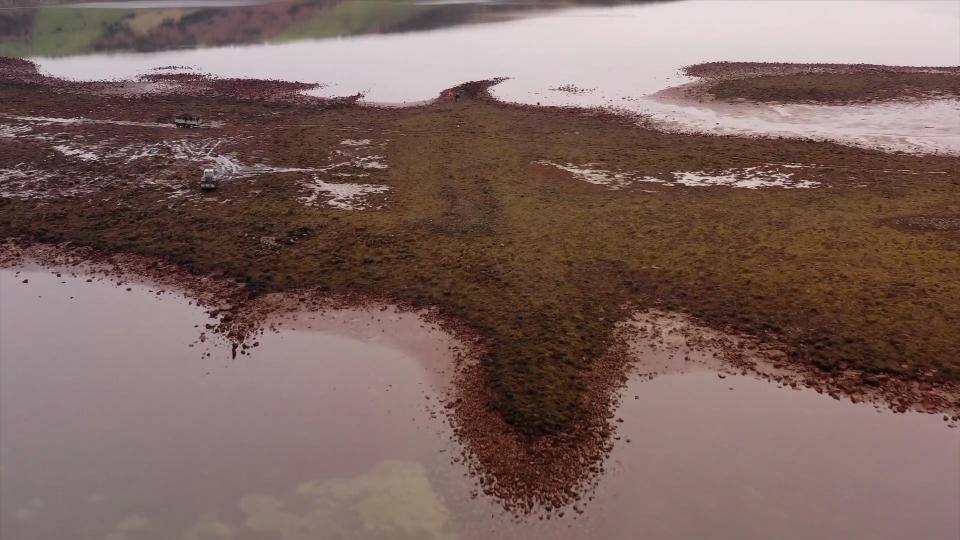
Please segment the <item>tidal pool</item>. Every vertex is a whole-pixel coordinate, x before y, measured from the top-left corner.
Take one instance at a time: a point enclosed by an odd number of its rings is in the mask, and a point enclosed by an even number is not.
[[[955,538],[960,525],[960,432],[933,415],[892,413],[744,376],[720,376],[707,369],[629,380],[616,413],[619,431],[603,477],[580,513],[568,508],[562,518],[510,517],[482,493],[477,498],[437,400],[452,379],[454,340],[412,313],[342,310],[274,319],[278,330],[264,332],[250,354],[231,359],[230,346],[208,333],[198,340],[210,318],[185,297],[143,284],[117,285],[94,278],[36,269],[0,271],[0,537],[7,539],[280,539],[683,538],[877,538],[884,539]],[[641,365],[667,361],[661,351],[638,348]]]
[[[204,311],[177,294],[156,295],[150,286],[133,284],[121,286],[41,272],[0,272],[0,472],[0,525],[4,539],[243,538],[352,538],[361,530],[367,538],[446,538],[455,522],[435,484],[453,483],[466,498],[469,484],[451,463],[449,432],[444,420],[425,411],[445,385],[444,370],[450,369],[450,338],[435,329],[423,328],[416,315],[339,311],[312,324],[309,316],[285,323],[302,329],[265,333],[254,355],[231,359],[231,346],[213,338],[197,340],[209,320]]]

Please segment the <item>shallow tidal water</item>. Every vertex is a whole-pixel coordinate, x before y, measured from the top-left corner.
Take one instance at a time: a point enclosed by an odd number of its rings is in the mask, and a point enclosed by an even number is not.
[[[711,370],[630,380],[617,412],[619,432],[605,472],[583,515],[568,510],[563,519],[510,518],[487,496],[472,497],[473,484],[466,474],[436,399],[451,380],[452,339],[411,314],[349,310],[281,319],[277,332],[266,331],[250,354],[231,359],[230,347],[213,336],[197,340],[209,318],[183,296],[140,284],[120,285],[36,269],[29,271],[0,270],[0,537],[7,539],[106,539],[527,538],[874,538],[885,539],[956,538],[960,527],[960,430],[948,428],[937,415],[896,414],[744,376],[719,377]]]
[[[492,90],[499,99],[519,103],[611,107],[647,114],[664,129],[730,134],[757,134],[830,140],[866,147],[917,152],[960,153],[960,100],[944,100],[923,104],[846,107],[810,105],[712,107],[701,104],[666,102],[654,95],[660,90],[693,81],[678,72],[684,66],[707,61],[809,62],[934,66],[960,66],[960,3],[945,1],[782,1],[732,0],[641,3],[611,7],[584,6],[567,9],[531,9],[490,20],[489,14],[508,9],[511,3],[480,2],[488,14],[477,22],[465,15],[456,17],[457,6],[475,13],[478,3],[451,4],[446,16],[421,29],[410,23],[393,32],[350,35],[350,24],[332,36],[299,31],[297,38],[267,39],[263,42],[145,53],[111,52],[59,56],[33,55],[43,71],[57,76],[86,80],[135,77],[161,66],[176,66],[226,77],[252,77],[303,81],[325,85],[312,93],[323,96],[363,95],[368,103],[414,103],[433,98],[443,89],[467,81],[499,77],[510,77]],[[423,9],[421,4],[409,3],[410,9]]]

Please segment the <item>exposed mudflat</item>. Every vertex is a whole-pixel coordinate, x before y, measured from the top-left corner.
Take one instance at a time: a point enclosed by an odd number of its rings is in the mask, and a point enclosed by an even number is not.
[[[684,67],[684,73],[700,80],[659,91],[651,96],[652,122],[661,128],[683,132],[713,132],[732,135],[796,137],[832,141],[888,151],[960,154],[960,133],[955,120],[960,116],[960,67],[913,67],[835,64],[806,64],[714,62]]]
[[[957,298],[955,234],[889,227],[889,220],[914,215],[952,215],[957,176],[957,158],[887,154],[822,143],[671,134],[638,126],[636,118],[606,111],[512,105],[494,101],[488,90],[502,80],[476,81],[445,90],[434,101],[409,108],[375,108],[347,101],[279,97],[269,102],[255,98],[282,83],[251,80],[212,89],[212,80],[197,78],[173,92],[120,97],[102,90],[125,82],[80,83],[40,75],[29,62],[8,60],[3,71],[2,233],[23,243],[68,241],[107,253],[131,253],[165,261],[196,274],[223,272],[251,298],[294,291],[383,299],[439,312],[485,338],[486,405],[526,438],[566,432],[597,417],[579,396],[597,361],[608,352],[616,324],[636,309],[662,308],[694,314],[709,327],[762,336],[781,343],[791,362],[834,373],[877,373],[894,379],[948,383],[957,377]],[[201,129],[177,130],[166,122],[186,111],[206,118]],[[214,167],[222,182],[211,194],[196,189],[201,169]],[[909,314],[935,313],[933,325]]]
[[[702,79],[702,84],[689,86],[684,90],[693,97],[708,95],[725,101],[740,100],[759,102],[843,104],[930,99],[960,99],[960,67],[921,67],[856,64],[803,64],[724,62],[713,62],[684,67],[684,74]]]
[[[84,196],[122,188],[156,187],[166,191],[168,202],[210,200],[227,201],[195,192],[198,170],[211,167],[222,184],[250,177],[277,174],[295,178],[301,189],[300,203],[310,206],[324,204],[344,209],[361,208],[381,202],[388,187],[369,182],[388,167],[379,151],[386,139],[350,139],[351,131],[344,131],[342,142],[330,150],[326,160],[306,166],[272,163],[262,155],[259,137],[221,121],[222,111],[207,119],[199,130],[177,130],[171,122],[179,110],[172,108],[150,111],[156,122],[87,117],[88,110],[77,108],[69,111],[70,116],[37,116],[0,113],[0,144],[8,141],[4,165],[0,166],[0,192],[4,197],[35,199]],[[174,99],[186,95],[199,99],[230,95],[232,99],[267,101],[306,102],[334,108],[342,104],[301,95],[302,84],[273,81],[231,81],[195,75],[180,76],[152,75],[147,77],[176,81],[176,85],[157,90],[156,98]],[[126,86],[127,82],[82,84],[47,78],[36,73],[31,63],[12,59],[0,59],[0,66],[15,84],[38,85],[60,92],[103,94],[104,89]],[[79,170],[70,170],[63,160],[80,165]]]
[[[706,61],[771,62],[801,66],[827,62],[871,65],[886,73],[887,66],[960,66],[960,38],[956,33],[960,10],[950,2],[914,0],[909,2],[835,0],[827,4],[798,1],[706,1],[619,3],[571,2],[391,3],[390,9],[361,0],[332,0],[309,5],[276,3],[255,7],[119,11],[48,9],[35,18],[24,12],[10,20],[14,35],[0,50],[36,60],[43,72],[73,80],[131,79],[130,83],[105,88],[103,92],[150,92],[176,87],[176,81],[132,81],[141,76],[174,75],[187,79],[206,72],[233,83],[245,79],[277,79],[318,85],[303,92],[322,97],[348,96],[370,104],[418,104],[435,96],[438,89],[496,76],[510,77],[492,90],[497,99],[513,103],[612,108],[651,117],[663,128],[711,133],[818,139],[894,151],[960,153],[960,140],[943,138],[956,131],[946,119],[960,115],[956,102],[901,108],[872,103],[826,106],[821,81],[839,92],[839,99],[860,85],[900,88],[921,97],[941,96],[936,81],[913,89],[909,79],[891,85],[891,78],[820,74],[795,86],[819,102],[770,110],[756,107],[721,108],[662,103],[661,90],[692,81],[681,67]],[[276,94],[258,92],[262,99],[293,98],[288,89],[276,84]],[[51,22],[59,14],[70,22],[59,34]],[[927,75],[938,78],[941,67]]]

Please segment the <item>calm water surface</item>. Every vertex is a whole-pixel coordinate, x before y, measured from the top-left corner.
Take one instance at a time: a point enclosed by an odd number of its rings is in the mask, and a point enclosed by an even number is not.
[[[416,538],[566,538],[881,539],[960,538],[960,433],[932,415],[878,413],[874,408],[756,380],[703,372],[630,381],[618,414],[624,420],[604,477],[585,514],[550,520],[508,518],[486,497],[471,498],[472,483],[452,459],[459,447],[442,417],[427,410],[450,382],[451,338],[410,315],[348,311],[301,318],[263,336],[253,355],[231,359],[230,347],[214,339],[196,341],[209,317],[178,294],[155,295],[148,285],[123,286],[37,271],[2,271],[0,275],[0,539],[21,540]],[[496,76],[513,77],[495,90],[499,98],[521,102],[620,106],[653,114],[670,129],[816,136],[872,146],[934,150],[960,148],[960,109],[955,101],[880,107],[700,107],[659,101],[652,93],[688,81],[676,73],[680,66],[708,60],[819,61],[925,65],[960,65],[960,4],[953,2],[684,2],[562,9],[491,3],[411,3],[387,9],[384,2],[327,2],[313,12],[290,12],[290,4],[253,5],[216,1],[1,11],[16,24],[4,26],[0,52],[34,57],[49,73],[74,78],[132,77],[158,66],[184,66],[225,76],[251,76],[322,82],[325,96],[365,92],[368,102],[397,102],[423,100],[458,82]],[[198,42],[192,23],[213,19],[218,30],[237,27],[235,17],[286,22],[279,26],[258,22],[244,35],[211,30]],[[132,29],[129,44],[113,29],[118,20]],[[572,83],[587,91],[574,95],[550,89]],[[148,51],[118,53],[110,44]]]
[[[389,103],[415,102],[435,97],[440,90],[465,81],[502,76],[511,78],[493,90],[499,98],[514,102],[590,106],[611,106],[649,114],[665,128],[739,134],[764,134],[821,138],[863,146],[915,151],[960,153],[960,100],[908,107],[848,108],[832,106],[726,107],[665,103],[651,95],[662,89],[691,81],[677,72],[684,65],[717,60],[864,63],[899,65],[960,65],[960,3],[947,1],[779,1],[733,0],[642,3],[610,7],[548,8],[540,4],[500,3],[431,4],[427,3],[341,2],[312,3],[313,8],[292,8],[286,4],[200,10],[133,10],[105,21],[89,20],[73,32],[82,39],[67,39],[55,32],[42,33],[37,22],[10,23],[12,28],[34,24],[33,39],[21,36],[7,41],[6,53],[32,56],[48,74],[77,79],[131,78],[160,66],[181,66],[222,76],[270,78],[322,83],[318,96],[365,95],[366,101]],[[131,30],[97,37],[97,25],[122,24]],[[77,18],[89,19],[112,10],[75,8]],[[571,84],[585,91],[571,94],[557,89]],[[117,52],[115,47],[158,52]],[[194,19],[214,21],[200,27]]]
[[[606,473],[584,515],[568,512],[562,520],[510,519],[487,497],[472,498],[463,466],[450,461],[457,448],[441,415],[432,418],[427,409],[450,380],[450,338],[407,314],[347,311],[286,321],[278,333],[265,333],[253,355],[231,360],[229,348],[215,340],[196,341],[207,316],[176,294],[155,295],[150,286],[121,286],[37,271],[16,273],[0,270],[0,537],[7,539],[122,539],[511,538],[875,538],[886,539],[955,538],[960,526],[960,433],[932,415],[879,413],[871,406],[834,400],[814,392],[786,390],[748,377],[720,378],[705,372],[630,381],[618,414],[624,420]]]

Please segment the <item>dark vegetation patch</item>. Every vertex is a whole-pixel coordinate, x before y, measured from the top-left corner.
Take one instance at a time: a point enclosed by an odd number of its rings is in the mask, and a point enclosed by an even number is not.
[[[692,66],[685,69],[686,74],[706,79],[705,91],[716,98],[729,101],[739,99],[758,102],[801,102],[842,104],[926,98],[960,98],[960,68],[921,68],[867,65],[733,63],[719,62]]]
[[[211,96],[224,96],[228,95],[234,98],[262,101],[292,101],[310,99],[302,96],[301,92],[317,88],[320,84],[267,79],[249,79],[212,77],[208,75],[199,73],[150,73],[140,77],[139,81],[174,84],[178,86],[175,91],[193,96],[204,94]]]
[[[6,10],[0,10],[0,43],[12,41],[23,41],[30,37],[34,16],[33,10],[17,9],[8,9]]]
[[[791,359],[831,372],[847,369],[937,380],[960,380],[960,246],[950,235],[918,235],[876,223],[903,215],[956,215],[960,180],[960,158],[897,155],[813,142],[668,134],[640,128],[629,119],[592,112],[502,104],[484,98],[489,82],[461,86],[461,96],[410,109],[248,101],[224,96],[150,95],[127,99],[60,91],[43,81],[28,85],[0,80],[0,101],[6,114],[67,117],[80,116],[137,120],[167,116],[186,110],[224,122],[221,128],[194,130],[190,137],[235,137],[233,150],[242,157],[257,154],[271,163],[291,167],[320,167],[343,138],[381,141],[388,169],[380,177],[391,189],[383,210],[350,211],[299,204],[301,175],[266,175],[223,184],[215,201],[170,199],[162,187],[132,183],[103,194],[45,201],[0,198],[0,237],[40,242],[70,242],[109,253],[125,252],[161,258],[197,273],[219,272],[244,284],[249,295],[304,288],[393,298],[408,305],[439,307],[445,315],[465,322],[490,344],[483,363],[493,405],[513,428],[529,436],[561,432],[584,416],[584,375],[610,347],[615,325],[637,307],[685,312],[716,328],[747,332],[785,343]],[[650,176],[787,162],[815,164],[820,189],[762,190],[657,186],[650,194],[640,185],[613,192],[534,161],[598,165]],[[42,170],[44,156],[0,154],[0,169],[22,162]],[[108,137],[134,143],[147,132],[111,126]],[[123,172],[137,179],[170,173],[166,165]],[[265,247],[260,238],[292,239]]]
[[[941,215],[937,216],[927,215],[906,216],[894,218],[886,220],[887,224],[907,230],[926,231],[960,231],[960,214],[955,215]]]
[[[885,101],[904,98],[937,97],[960,97],[960,75],[936,73],[914,73],[876,72],[852,75],[819,73],[776,76],[765,76],[721,82],[712,87],[711,93],[721,99],[742,98],[753,101],[848,103],[859,101]]]
[[[338,2],[328,0],[291,3],[269,3],[225,8],[215,7],[193,8],[174,18],[169,18],[144,30],[131,23],[135,12],[107,26],[92,44],[95,50],[133,50],[145,52],[202,46],[222,46],[247,43],[255,43],[275,38],[289,28],[310,18]]]
[[[441,100],[457,100],[461,98],[489,100],[493,99],[490,93],[490,89],[494,86],[506,80],[504,77],[484,80],[467,82],[451,88],[442,91],[438,99]]]
[[[0,69],[8,78],[13,74],[30,74],[28,75],[36,74],[36,65],[31,61],[18,58],[0,56]]]

